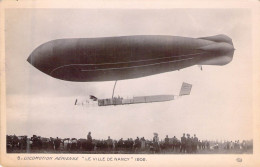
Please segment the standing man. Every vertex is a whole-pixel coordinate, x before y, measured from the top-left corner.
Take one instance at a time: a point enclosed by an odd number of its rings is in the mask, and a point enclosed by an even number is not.
[[[145,143],[145,138],[143,136],[141,139],[141,150],[144,150],[145,149],[146,141]]]
[[[139,137],[137,137],[134,142],[134,150],[135,152],[140,149],[141,145],[140,142]]]
[[[123,148],[124,144],[123,138],[121,138],[118,142],[118,148],[121,149]]]
[[[199,151],[200,150],[202,149],[202,144],[200,140],[198,140]]]
[[[91,142],[92,142],[91,132],[89,132],[87,136],[87,140]]]
[[[186,147],[187,153],[191,153],[192,151],[192,139],[190,138],[190,134],[187,134],[186,145]]]
[[[198,141],[198,137],[197,139],[196,134],[194,134],[194,150],[195,154],[197,151]]]
[[[59,150],[60,144],[60,139],[58,137],[54,140],[55,150]]]
[[[169,140],[168,135],[166,135],[165,142],[165,149],[168,150],[169,146]]]
[[[111,138],[109,137],[111,136],[108,136],[107,143],[108,149],[109,151],[113,149],[113,142]]]
[[[92,150],[92,141],[91,132],[89,132],[87,136],[87,150],[90,151]]]
[[[176,153],[177,148],[177,144],[178,140],[175,135],[173,138],[173,151],[175,151]]]
[[[183,136],[181,138],[181,145],[180,152],[181,152],[185,153],[186,149],[186,140],[185,133],[183,133]]]
[[[159,140],[158,133],[154,133],[153,142],[154,148],[154,152],[159,152]]]
[[[202,149],[204,150],[206,147],[206,141],[204,140],[202,140]]]
[[[194,153],[195,151],[194,138],[195,137],[191,137],[191,153]]]
[[[209,141],[206,140],[206,146],[208,150],[210,149],[210,145]],[[231,142],[232,142],[232,141],[231,140]]]

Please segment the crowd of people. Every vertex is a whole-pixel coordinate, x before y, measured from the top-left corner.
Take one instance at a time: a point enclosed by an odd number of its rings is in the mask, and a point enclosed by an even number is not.
[[[220,149],[231,150],[242,150],[246,151],[253,148],[253,141],[243,140],[241,143],[238,139],[235,142],[231,141],[223,141],[219,142],[217,141],[199,140],[195,133],[191,138],[191,134],[185,134],[179,139],[175,137],[169,138],[167,134],[163,140],[159,140],[159,136],[158,133],[154,133],[154,137],[150,140],[148,140],[143,137],[136,137],[136,139],[129,138],[125,140],[122,138],[118,140],[114,140],[109,137],[105,140],[100,140],[92,139],[91,132],[89,132],[86,138],[82,138],[78,139],[74,138],[66,138],[62,139],[57,137],[52,139],[52,137],[48,138],[43,137],[34,135],[32,137],[11,135],[6,135],[6,140],[7,152],[11,152],[25,150],[28,152],[31,150],[58,151],[68,152],[79,151],[101,151],[116,152],[125,151],[135,153],[141,152],[143,151],[153,153],[168,153],[172,152],[185,154],[185,153],[189,154],[196,153],[203,150],[216,150]]]

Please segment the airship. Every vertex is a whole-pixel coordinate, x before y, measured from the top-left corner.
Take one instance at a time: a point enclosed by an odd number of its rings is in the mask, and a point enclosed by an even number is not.
[[[81,82],[89,82],[112,81],[131,79],[149,76],[162,73],[178,70],[196,65],[215,65],[222,66],[231,62],[233,58],[234,50],[232,39],[225,35],[220,35],[196,38],[161,35],[134,35],[132,36],[102,37],[96,38],[79,38],[57,39],[44,43],[36,48],[30,55],[27,60],[30,64],[42,72],[52,77],[66,81]]]

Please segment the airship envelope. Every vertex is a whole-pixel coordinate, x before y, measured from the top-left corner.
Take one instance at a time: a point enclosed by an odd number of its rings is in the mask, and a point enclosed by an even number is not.
[[[225,65],[232,61],[234,50],[232,39],[225,35],[219,35],[207,37],[193,38],[175,36],[155,35],[138,35],[136,36],[102,37],[100,38],[82,38],[60,39],[53,40],[45,43],[36,48],[27,59],[29,63],[42,72],[55,78],[68,81],[84,82],[99,81],[111,81],[138,78],[166,72],[178,70],[195,65]]]

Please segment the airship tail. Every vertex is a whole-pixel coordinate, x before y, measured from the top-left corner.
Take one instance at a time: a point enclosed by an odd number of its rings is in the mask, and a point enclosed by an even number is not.
[[[225,35],[215,35],[217,36],[203,37],[198,39],[200,39],[209,40],[214,42],[213,44],[207,45],[200,48],[198,50],[206,52],[208,58],[202,61],[197,65],[225,65],[231,62],[233,58],[234,50],[235,50],[233,44],[232,39]]]
[[[233,46],[233,43],[231,38],[223,34],[220,34],[218,35],[206,37],[201,37],[197,39],[202,39],[211,41],[216,42],[222,42],[227,43]]]

